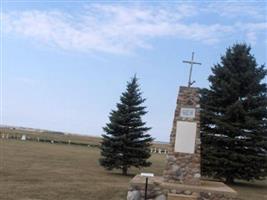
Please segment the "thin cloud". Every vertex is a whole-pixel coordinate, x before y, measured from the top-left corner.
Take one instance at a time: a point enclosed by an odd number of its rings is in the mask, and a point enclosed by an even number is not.
[[[219,15],[220,16],[228,18],[240,18],[244,17],[249,18],[253,20],[262,20],[266,19],[266,3],[264,2],[255,2],[235,1],[236,2],[230,1],[224,1],[220,2],[216,2],[208,4],[206,8],[202,9],[202,11],[205,11],[209,13],[215,13]]]
[[[247,39],[251,44],[252,45],[256,45],[256,44],[258,40],[258,35],[260,34],[264,34],[263,38],[264,37],[266,38],[267,27],[267,23],[266,22],[264,23],[250,23],[243,25],[241,25],[241,29],[245,29],[243,30],[245,31],[247,35]]]
[[[237,32],[236,25],[228,25],[216,23],[212,24],[205,24],[197,21],[193,22],[185,22],[188,18],[192,21],[193,17],[201,15],[202,10],[198,10],[194,5],[185,4],[174,6],[159,6],[155,7],[141,6],[111,5],[101,4],[86,6],[82,12],[69,14],[63,11],[45,11],[37,10],[19,11],[4,13],[3,21],[5,33],[11,35],[18,37],[29,38],[45,44],[66,50],[89,52],[103,52],[119,54],[125,54],[130,53],[139,48],[152,48],[150,39],[169,37],[184,39],[201,42],[205,44],[212,45],[221,41]],[[253,23],[255,30],[248,28],[243,30],[249,39],[256,43],[258,31],[266,31],[266,26],[259,23]],[[241,23],[245,27],[249,27],[245,24]]]

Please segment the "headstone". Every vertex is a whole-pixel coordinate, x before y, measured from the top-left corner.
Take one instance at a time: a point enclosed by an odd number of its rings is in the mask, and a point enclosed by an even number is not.
[[[22,135],[21,140],[24,141],[26,140],[26,135]]]
[[[181,86],[179,92],[173,123],[173,126],[170,139],[170,143],[171,147],[167,157],[167,163],[166,168],[164,172],[164,180],[167,182],[174,182],[186,184],[196,185],[200,184],[200,132],[199,128],[200,124],[199,119],[199,97],[198,88],[188,87]]]
[[[158,149],[158,153],[161,154],[161,149]]]

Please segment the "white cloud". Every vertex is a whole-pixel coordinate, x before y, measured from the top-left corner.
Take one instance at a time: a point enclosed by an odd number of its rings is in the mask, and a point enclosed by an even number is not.
[[[241,18],[246,17],[252,19],[257,20],[261,19],[262,20],[266,19],[266,3],[264,2],[255,2],[237,1],[227,0],[229,1],[225,1],[209,3],[206,8],[205,8],[201,10],[205,11],[209,13],[215,13],[223,17],[232,18]]]
[[[258,33],[259,31],[264,34],[264,38],[266,39],[267,25],[267,23],[257,23],[259,24],[254,24],[250,26],[248,26],[246,31],[247,33],[247,39],[249,43],[250,41],[250,44],[254,46],[254,44],[255,46],[258,40],[258,35],[259,35]],[[256,28],[251,28],[255,26],[256,26]]]
[[[69,14],[62,11],[46,11],[36,10],[9,12],[4,14],[4,28],[7,34],[28,38],[66,50],[89,51],[96,51],[121,54],[131,52],[138,48],[151,48],[150,40],[155,38],[172,37],[202,42],[206,44],[214,44],[219,42],[230,36],[236,32],[236,25],[226,25],[217,23],[208,25],[204,23],[195,22],[185,23],[186,19],[190,19],[194,16],[200,15],[200,11],[195,6],[187,4],[183,4],[172,6],[156,6],[152,7],[144,6],[134,6],[101,4],[86,6],[82,12]],[[257,31],[265,31],[267,26],[255,23],[252,30],[252,24],[249,26],[244,25],[243,31],[246,31],[247,37],[255,43],[256,41]],[[244,24],[240,23],[239,27]]]

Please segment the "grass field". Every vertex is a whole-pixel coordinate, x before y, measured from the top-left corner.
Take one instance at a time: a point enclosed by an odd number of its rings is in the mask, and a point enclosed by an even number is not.
[[[108,172],[98,165],[99,151],[97,148],[90,148],[75,146],[64,145],[11,140],[2,140],[0,144],[1,157],[0,184],[0,199],[17,200],[17,199],[26,200],[55,200],[59,199],[70,200],[82,199],[99,200],[116,200],[125,199],[126,195],[128,182],[132,178],[122,176],[117,172]],[[164,156],[159,154],[152,157],[153,166],[146,171],[151,171],[157,174],[161,174],[164,163]],[[134,170],[130,173],[137,174],[138,170]]]
[[[125,177],[120,175],[119,171],[112,172],[108,172],[98,165],[99,151],[97,148],[89,148],[77,146],[43,143],[26,141],[6,140],[0,139],[0,199],[3,200],[85,200],[125,200],[127,191],[128,183],[132,176]],[[233,186],[239,193],[239,196],[246,200],[260,200],[267,199],[267,189],[266,182],[259,182],[255,183],[243,183]],[[165,164],[165,155],[161,154],[153,154],[151,160],[153,164],[150,168],[145,169],[144,171],[155,173],[157,175],[161,175]],[[141,172],[135,169],[130,171],[133,175]]]

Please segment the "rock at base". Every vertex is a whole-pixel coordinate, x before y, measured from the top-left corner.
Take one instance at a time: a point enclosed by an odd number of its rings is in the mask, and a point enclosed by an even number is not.
[[[127,198],[127,200],[140,200],[141,198],[141,193],[138,191],[128,191]]]
[[[162,195],[157,196],[155,199],[156,200],[166,200],[166,196],[162,194]]]

